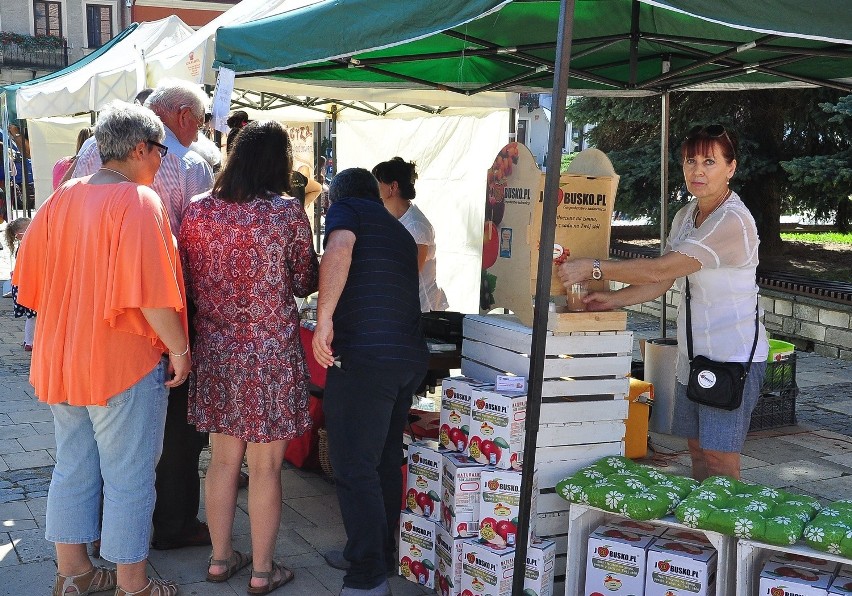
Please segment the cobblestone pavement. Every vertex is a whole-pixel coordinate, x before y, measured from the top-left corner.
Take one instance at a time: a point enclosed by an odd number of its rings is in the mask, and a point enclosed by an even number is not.
[[[10,299],[0,299],[0,524],[0,596],[31,596],[49,594],[56,569],[53,545],[44,540],[46,494],[55,454],[52,419],[48,406],[37,401],[27,380],[29,356],[20,346],[23,320],[12,318]],[[800,353],[797,376],[800,389],[797,425],[750,434],[743,456],[744,477],[748,480],[811,494],[825,501],[848,497],[852,492],[852,430],[848,424],[852,408],[852,363]],[[344,574],[325,565],[322,552],[342,546],[345,536],[333,485],[316,473],[286,467],[281,476],[284,495],[277,551],[286,564],[296,571],[296,579],[280,593],[292,595],[337,594]],[[243,594],[249,576],[245,570],[226,583],[214,585],[204,581],[209,548],[200,547],[169,551],[150,551],[150,574],[178,581],[182,593],[214,596]],[[654,454],[645,461],[676,473],[689,474],[685,442],[673,436],[653,435]],[[247,491],[240,491],[234,531],[236,548],[249,549]],[[630,314],[629,324],[639,339],[659,336],[659,323],[649,317]],[[390,580],[395,596],[414,596],[431,592],[397,577]],[[9,251],[0,251],[0,280],[8,278],[8,264],[2,268]],[[205,453],[201,470],[203,474],[209,454]]]

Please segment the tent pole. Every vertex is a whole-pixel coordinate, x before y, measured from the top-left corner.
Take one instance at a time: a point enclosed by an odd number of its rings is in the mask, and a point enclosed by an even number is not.
[[[7,223],[13,219],[12,204],[10,159],[8,127],[9,126],[8,111],[8,97],[7,92],[3,92],[1,96],[3,101],[2,104],[2,112],[0,112],[0,123],[3,133],[3,141],[2,145],[3,155],[1,155],[4,174],[2,181],[5,195],[6,211],[6,217]]]
[[[547,333],[547,325],[552,265],[552,250],[555,234],[557,195],[559,188],[561,155],[564,144],[566,107],[575,0],[561,0],[557,36],[557,45],[554,76],[552,108],[548,146],[551,165],[546,169],[541,227],[541,231],[531,344],[529,380],[526,417],[526,432],[524,448],[521,494],[515,555],[512,594],[523,594],[528,544],[537,440],[541,409],[541,397]]]
[[[660,254],[663,254],[668,233],[668,199],[669,193],[668,178],[669,174],[668,169],[670,117],[670,93],[666,90],[661,97],[661,178],[660,227]],[[667,311],[667,292],[660,297],[661,308],[660,321],[660,337],[665,338],[667,335],[666,331]],[[670,69],[670,62],[668,58],[663,60],[662,68],[664,74]]]

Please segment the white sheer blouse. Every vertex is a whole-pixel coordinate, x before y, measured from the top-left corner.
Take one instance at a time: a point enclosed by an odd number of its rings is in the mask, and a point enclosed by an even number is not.
[[[674,218],[666,246],[666,252],[674,251],[696,259],[702,268],[689,276],[691,295],[691,310],[693,341],[693,355],[703,355],[716,361],[744,362],[748,359],[754,339],[758,288],[755,280],[758,257],[759,240],[754,219],[738,195],[734,192],[698,229],[694,225],[697,203],[695,199],[679,211]],[[681,300],[678,306],[677,327],[678,350],[677,379],[682,385],[687,383],[689,372],[687,351],[684,278],[677,278],[675,285],[681,292]],[[761,322],[758,327],[758,341],[753,361],[758,362],[767,358],[769,348],[765,329]]]

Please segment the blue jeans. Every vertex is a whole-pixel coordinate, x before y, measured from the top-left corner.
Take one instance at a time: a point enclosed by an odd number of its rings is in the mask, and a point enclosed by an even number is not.
[[[371,589],[386,581],[386,573],[395,566],[394,536],[399,518],[402,493],[402,475],[403,433],[414,393],[423,378],[423,373],[396,371],[364,366],[348,366],[344,358],[341,367],[329,366],[323,401],[329,444],[329,456],[333,469],[341,513],[347,535],[344,557],[352,564],[344,579],[344,586],[359,589]]]
[[[48,493],[45,538],[51,542],[66,544],[85,544],[101,537],[101,557],[114,563],[131,564],[145,560],[148,556],[152,514],[155,498],[154,482],[155,468],[162,450],[168,391],[165,385],[168,362],[164,359],[137,383],[109,400],[105,406],[74,406],[59,404],[50,406],[54,417],[57,461]],[[99,513],[103,493],[103,528],[101,532]]]

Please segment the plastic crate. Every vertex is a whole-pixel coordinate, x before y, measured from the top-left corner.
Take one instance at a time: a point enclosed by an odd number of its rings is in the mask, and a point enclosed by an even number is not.
[[[782,359],[767,362],[765,375],[763,384],[762,393],[777,393],[782,391],[796,388],[796,354],[793,352],[784,355]]]
[[[765,430],[795,424],[796,420],[795,408],[798,389],[784,389],[777,393],[765,393],[761,395],[751,417],[749,431]]]

